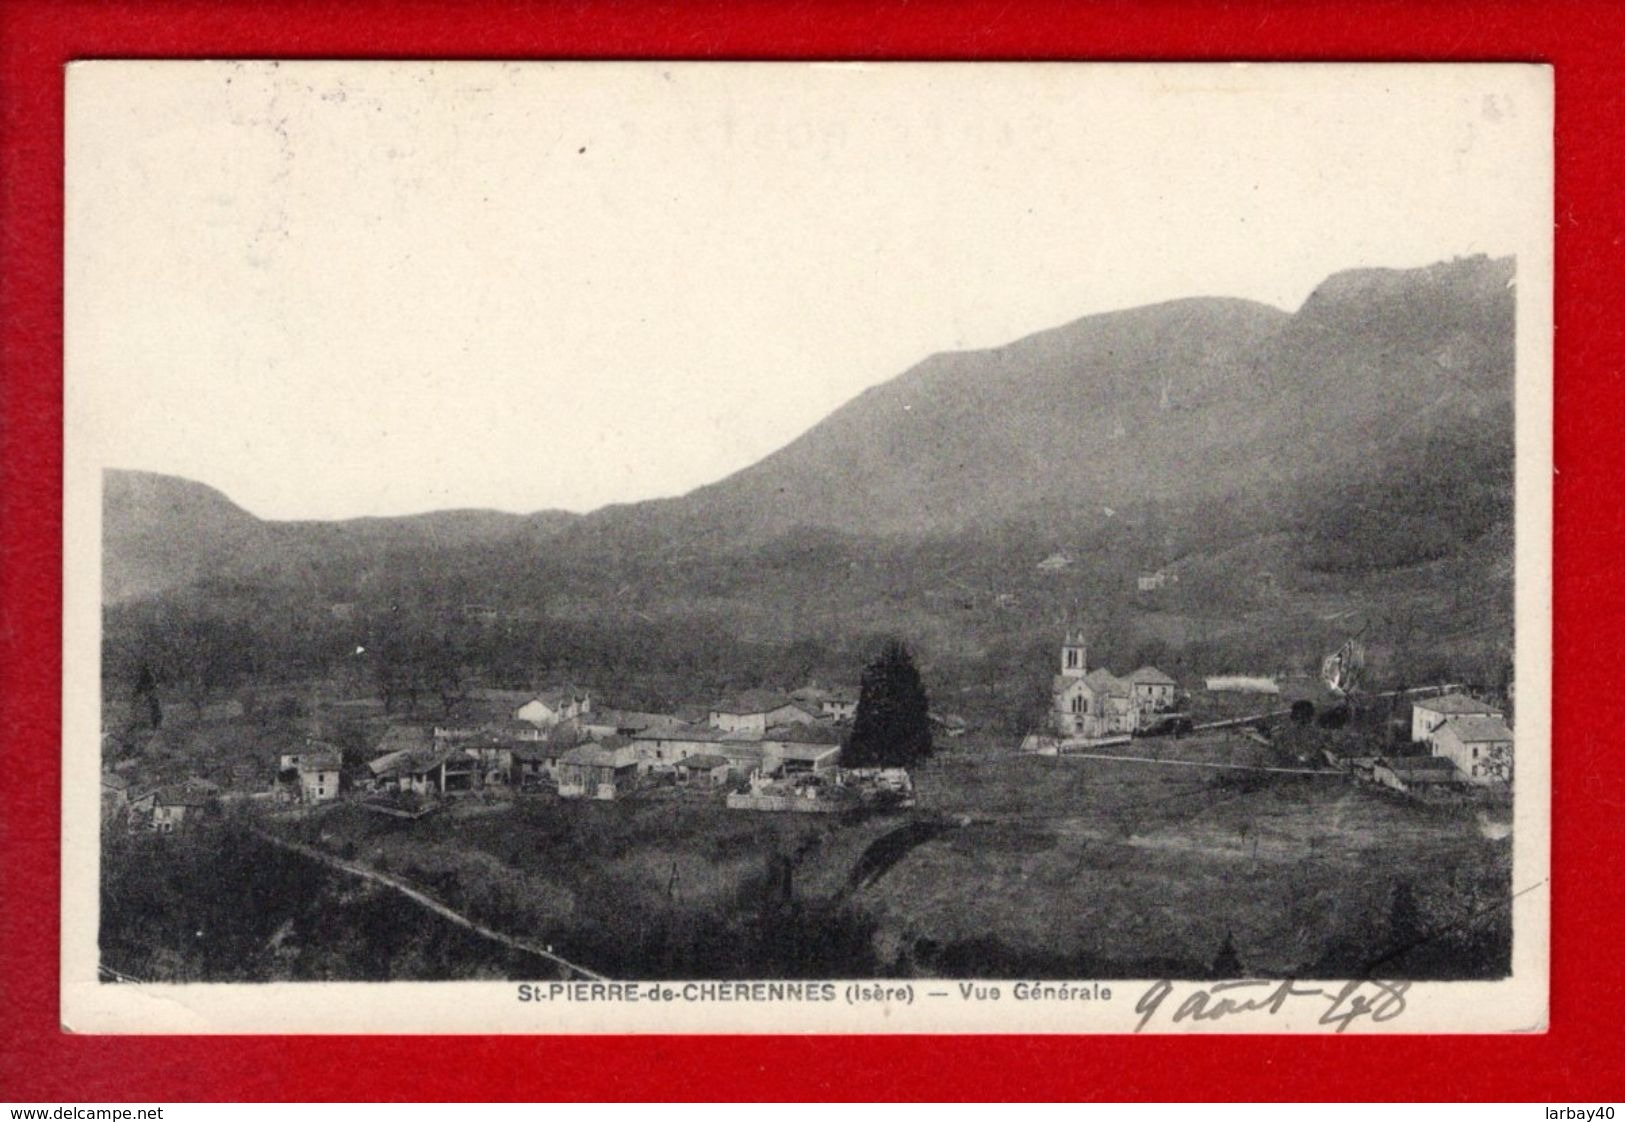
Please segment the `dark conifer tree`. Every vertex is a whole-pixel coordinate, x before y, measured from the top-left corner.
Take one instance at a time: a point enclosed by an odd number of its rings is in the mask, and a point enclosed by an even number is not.
[[[148,664],[143,662],[140,666],[135,686],[133,691],[132,704],[138,713],[144,707],[146,716],[151,728],[158,729],[162,722],[162,711],[158,697],[155,678]]]
[[[1229,979],[1243,977],[1245,973],[1244,968],[1234,944],[1232,932],[1227,931],[1223,942],[1213,962],[1211,972],[1214,978]]]
[[[888,640],[878,657],[863,671],[852,732],[843,754],[843,763],[850,767],[909,767],[932,753],[928,699],[921,678],[906,647],[899,640]]]
[[[1422,942],[1424,932],[1421,911],[1409,881],[1402,879],[1396,884],[1391,900],[1390,908],[1389,939],[1391,952],[1402,952]]]

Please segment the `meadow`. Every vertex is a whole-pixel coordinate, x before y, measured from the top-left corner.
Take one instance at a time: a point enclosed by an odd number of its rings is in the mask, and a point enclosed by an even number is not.
[[[1335,775],[1298,775],[1114,760],[960,753],[918,769],[918,805],[910,811],[840,817],[729,811],[714,803],[636,798],[613,803],[572,803],[547,796],[461,807],[412,823],[341,806],[287,827],[338,854],[408,878],[453,906],[504,930],[550,942],[575,959],[615,977],[971,976],[1019,978],[1263,975],[1494,977],[1508,969],[1511,931],[1502,902],[1509,891],[1510,843],[1479,806],[1430,806]],[[1268,750],[1239,736],[1136,742],[1132,751],[1206,762],[1261,763]]]

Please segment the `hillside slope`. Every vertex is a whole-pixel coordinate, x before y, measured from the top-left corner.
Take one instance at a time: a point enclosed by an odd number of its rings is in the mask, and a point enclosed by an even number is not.
[[[271,535],[266,525],[214,488],[189,480],[148,472],[112,470],[103,473],[103,601],[114,603],[153,595],[229,566],[235,557],[258,555],[269,545]]]
[[[1430,535],[1445,544],[1468,540],[1509,517],[1512,462],[1513,261],[1475,257],[1415,270],[1357,270],[1330,277],[1292,314],[1243,300],[1199,298],[1092,316],[990,350],[936,355],[854,399],[784,448],[732,476],[679,498],[608,507],[584,517],[549,511],[527,517],[475,510],[327,523],[262,523],[209,487],[142,473],[107,473],[105,594],[112,603],[214,577],[270,579],[337,599],[435,573],[443,595],[501,596],[502,586],[570,578],[576,594],[597,599],[600,585],[636,587],[659,557],[687,572],[725,556],[740,560],[824,532],[854,539],[935,539],[1013,525],[1050,527],[1049,537],[1092,533],[1119,511],[1157,509],[1173,540],[1203,536],[1179,531],[1226,521],[1232,508],[1247,504],[1253,533],[1299,533],[1312,569],[1360,571],[1427,559],[1407,544]]]
[[[991,350],[933,356],[890,382],[865,392],[782,450],[720,482],[667,502],[608,509],[587,520],[600,531],[638,526],[676,537],[761,540],[802,525],[862,534],[911,534],[952,531],[1026,514],[1042,515],[1154,501],[1185,505],[1204,499],[1272,489],[1288,500],[1296,490],[1369,464],[1372,454],[1446,431],[1466,431],[1510,449],[1513,299],[1511,261],[1479,257],[1419,270],[1361,270],[1331,277],[1293,314],[1241,300],[1193,299],[1089,317]]]
[[[356,572],[392,558],[417,553],[451,553],[514,540],[524,534],[539,542],[561,532],[580,516],[558,510],[519,515],[485,510],[453,510],[390,518],[363,518],[328,522],[260,520],[215,489],[191,480],[149,472],[110,469],[103,472],[103,595],[105,603],[114,604],[156,595],[207,578],[268,579],[325,590],[342,599]]]

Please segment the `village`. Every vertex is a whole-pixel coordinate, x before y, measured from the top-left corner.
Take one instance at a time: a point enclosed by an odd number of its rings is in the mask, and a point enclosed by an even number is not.
[[[721,800],[730,808],[818,813],[869,805],[911,806],[909,775],[901,768],[841,768],[842,741],[856,714],[856,691],[808,685],[789,694],[756,689],[675,713],[640,712],[597,706],[592,690],[563,687],[536,691],[472,690],[449,714],[431,720],[375,718],[384,727],[362,768],[347,768],[344,747],[311,734],[266,759],[267,768],[240,763],[223,782],[195,774],[170,783],[139,786],[151,772],[147,758],[125,759],[106,769],[101,780],[105,813],[135,828],[170,834],[200,820],[222,804],[249,803],[286,811],[352,800],[383,814],[412,819],[462,797],[499,798],[538,796],[606,801],[635,797]],[[964,733],[961,719],[931,717],[938,736],[952,739]],[[376,709],[366,700],[334,708]],[[228,705],[218,716],[228,723],[238,712]]]
[[[565,686],[534,691],[472,689],[434,719],[387,714],[376,699],[341,699],[314,710],[312,731],[225,771],[175,776],[175,759],[164,760],[164,731],[147,735],[137,755],[112,753],[102,776],[103,817],[135,829],[168,834],[206,820],[223,806],[248,804],[296,815],[347,800],[384,815],[412,820],[462,799],[499,800],[547,796],[567,800],[681,799],[714,802],[736,810],[824,813],[914,806],[914,783],[906,768],[842,767],[842,749],[860,705],[858,690],[809,684],[789,692],[756,689],[672,712],[633,711],[601,705],[592,690]],[[1340,776],[1426,799],[1504,800],[1513,779],[1513,735],[1502,707],[1449,685],[1362,694],[1358,684],[1362,658],[1355,644],[1330,657],[1315,681],[1256,675],[1220,675],[1186,685],[1151,665],[1121,675],[1090,663],[1087,635],[1068,629],[1061,648],[1046,725],[1006,753]],[[359,765],[354,751],[323,736],[324,713],[353,729],[376,730]],[[1380,735],[1339,735],[1357,706],[1381,710],[1388,729]],[[968,731],[963,718],[930,713],[937,744],[954,744]],[[230,702],[197,709],[193,721],[231,725],[241,711]],[[1215,735],[1225,744],[1268,751],[1211,753]]]

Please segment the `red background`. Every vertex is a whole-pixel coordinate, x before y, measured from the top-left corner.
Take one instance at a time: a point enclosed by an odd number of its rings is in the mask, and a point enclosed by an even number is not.
[[[697,1098],[1471,1099],[1573,1101],[1624,1097],[1625,917],[1618,838],[1625,807],[1625,761],[1619,757],[1615,633],[1623,592],[1607,571],[1625,489],[1618,382],[1625,365],[1625,322],[1616,303],[1622,223],[1621,70],[1625,9],[1608,3],[1167,2],[1071,4],[1004,0],[938,4],[716,0],[695,3],[187,2],[0,0],[0,551],[0,1042],[0,1099],[38,1101],[274,1099]],[[62,175],[63,65],[76,58],[129,57],[1272,59],[1526,60],[1557,66],[1556,547],[1551,1029],[1547,1034],[1504,1037],[1287,1038],[1008,1037],[776,1038],[423,1038],[83,1037],[58,1031]]]

